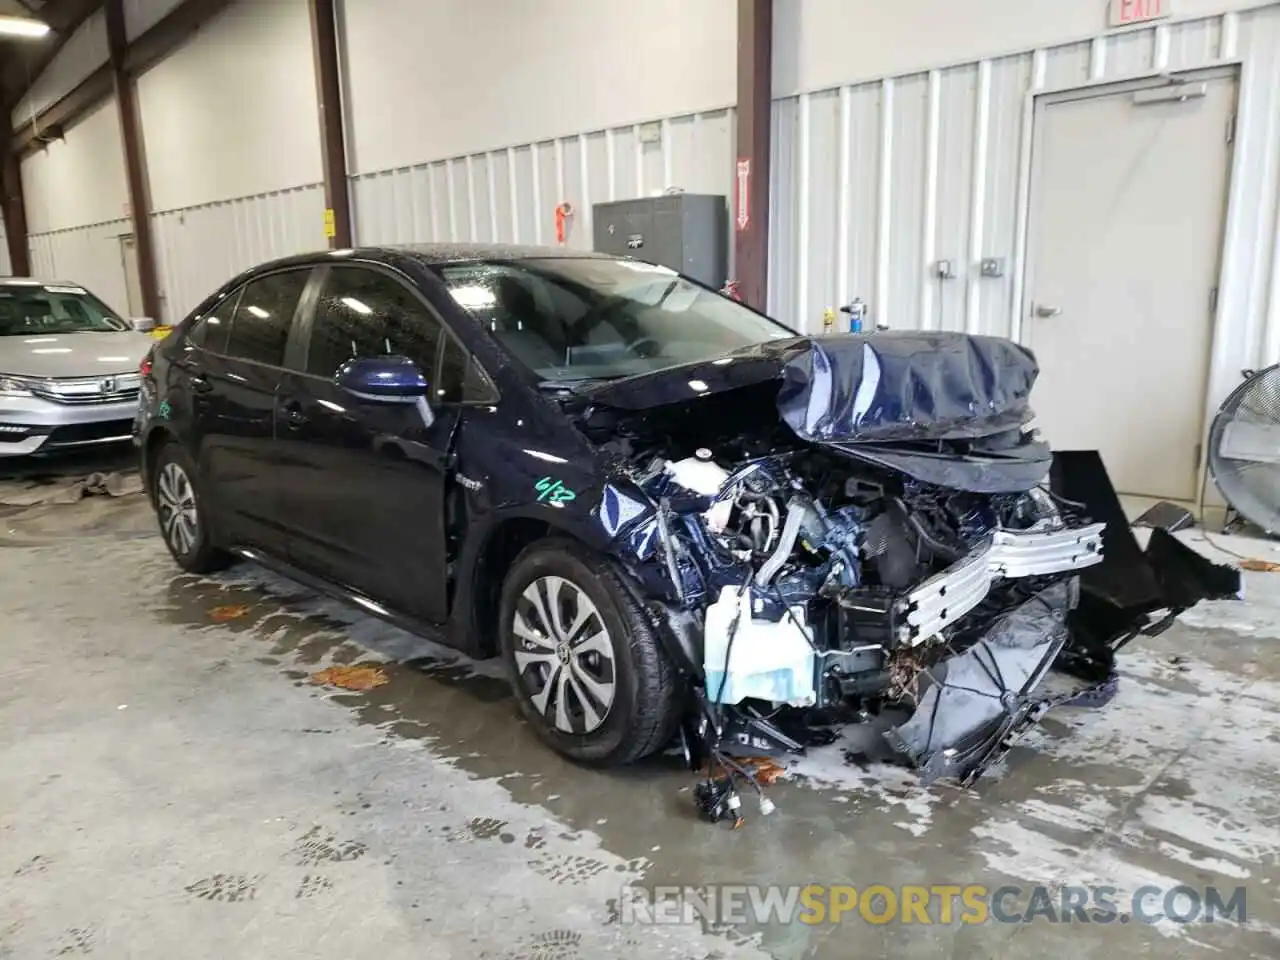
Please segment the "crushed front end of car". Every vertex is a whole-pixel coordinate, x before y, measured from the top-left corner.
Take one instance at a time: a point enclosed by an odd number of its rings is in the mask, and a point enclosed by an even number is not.
[[[1138,547],[1096,453],[1053,454],[1032,428],[1028,399],[1038,372],[1033,354],[1008,340],[948,333],[877,333],[775,342],[692,367],[605,384],[578,403],[578,425],[610,455],[614,470],[596,512],[621,562],[688,680],[693,704],[684,739],[692,757],[735,766],[734,758],[802,752],[841,724],[888,718],[883,742],[925,778],[973,782],[1056,703],[1105,700],[1114,684],[1114,652],[1140,633],[1159,633],[1181,611],[1203,599],[1234,596],[1240,590],[1239,572],[1211,564],[1160,529],[1145,551]],[[1065,692],[1045,693],[1045,678],[1055,667],[1078,678]],[[724,796],[709,788],[701,798],[708,816],[730,816]]]

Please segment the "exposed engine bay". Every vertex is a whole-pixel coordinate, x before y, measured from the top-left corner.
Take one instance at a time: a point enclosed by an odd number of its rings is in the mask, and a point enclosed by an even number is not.
[[[810,341],[772,358],[777,371],[685,403],[635,404],[617,392],[584,409],[580,424],[617,460],[616,481],[605,488],[599,515],[691,683],[695,702],[683,736],[692,759],[803,752],[839,724],[872,720],[891,710],[901,721],[884,728],[885,745],[930,781],[944,776],[967,784],[984,772],[1051,706],[1075,698],[1105,700],[1114,684],[1113,653],[1140,632],[1156,633],[1198,600],[1238,592],[1239,577],[1202,559],[1160,530],[1145,554],[1138,549],[1096,453],[1053,458],[1030,425],[1027,395],[1037,372],[1032,354],[1008,341],[960,335],[877,334]],[[1055,665],[1081,678],[1067,694],[1049,697],[1036,690]],[[709,786],[700,800],[709,816],[726,799]]]
[[[705,447],[678,461],[655,455],[640,473],[640,484],[660,505],[650,542],[637,551],[644,557],[650,549],[678,588],[677,605],[701,615],[703,691],[708,703],[731,715],[738,708],[760,718],[785,707],[854,714],[877,711],[885,702],[921,705],[958,683],[980,691],[998,713],[1002,695],[1019,692],[1052,664],[1065,643],[1065,616],[1077,593],[1076,571],[1100,562],[1103,524],[1078,519],[1041,486],[1022,494],[979,495],[931,486],[817,451],[803,450],[723,464]],[[897,728],[898,746],[931,774],[953,739],[930,724]],[[752,753],[804,745],[764,723],[744,724],[738,746]],[[998,620],[1029,605],[1022,618],[1035,636],[1008,630],[989,637]]]

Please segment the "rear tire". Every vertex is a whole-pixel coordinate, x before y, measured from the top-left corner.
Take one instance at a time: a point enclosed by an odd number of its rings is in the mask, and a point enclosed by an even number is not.
[[[178,565],[189,573],[204,574],[218,571],[230,565],[233,557],[211,544],[207,512],[196,484],[197,470],[185,449],[177,442],[167,442],[159,451],[155,459],[151,477],[151,494],[163,539]]]
[[[623,584],[614,564],[569,539],[549,538],[531,545],[516,560],[503,583],[499,630],[502,654],[520,711],[541,739],[561,754],[576,761],[603,766],[623,765],[660,750],[674,734],[679,714],[679,681],[642,609]]]

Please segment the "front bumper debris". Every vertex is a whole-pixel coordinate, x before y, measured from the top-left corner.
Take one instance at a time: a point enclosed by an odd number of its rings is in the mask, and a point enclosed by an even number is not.
[[[1117,693],[1116,652],[1138,635],[1155,636],[1170,626],[1181,612],[1202,601],[1240,596],[1241,572],[1207,560],[1167,530],[1153,527],[1147,548],[1140,548],[1097,452],[1059,454],[1052,465],[1050,489],[1040,494],[1057,507],[1031,515],[1028,529],[1007,529],[1017,523],[997,522],[937,548],[924,533],[932,575],[910,587],[887,576],[833,589],[822,567],[811,578],[818,613],[803,608],[789,620],[813,653],[813,705],[769,692],[715,704],[699,689],[682,737],[693,766],[710,762],[699,805],[709,819],[727,816],[735,775],[761,788],[747,768],[753,758],[804,753],[807,748],[833,742],[838,726],[863,723],[867,747],[845,752],[848,762],[883,760],[915,766],[924,784],[946,778],[968,786],[985,773],[1051,710],[1064,704],[1098,708]],[[810,587],[802,574],[792,574],[792,592],[785,597],[758,593],[746,617],[758,615],[773,628],[784,626],[762,601],[791,604]],[[771,557],[790,554],[791,507]],[[1074,675],[1085,682],[1045,683],[1051,669]],[[792,663],[777,656],[778,663],[758,657],[761,674]],[[831,542],[809,532],[809,554]],[[724,669],[727,674],[731,635],[724,630]],[[920,543],[899,532],[907,553]],[[943,556],[956,559],[940,570],[935,564]],[[885,549],[868,533],[871,552]],[[889,562],[871,572],[895,571]],[[957,557],[964,541],[971,552]],[[802,672],[790,665],[790,680]]]
[[[997,531],[987,545],[975,551],[924,582],[906,596],[908,635],[905,639],[913,645],[925,642],[967,615],[985,599],[996,579],[1038,576],[1080,570],[1102,562],[1102,538],[1105,524],[1097,523],[1082,528],[1037,532]]]
[[[1153,527],[1146,549],[1140,547],[1097,451],[1056,452],[1051,477],[1051,489],[1061,498],[1082,504],[1091,516],[1105,524],[1102,563],[1082,572],[1080,601],[1069,622],[1072,638],[1058,665],[1066,671],[1097,683],[1113,675],[1115,654],[1139,635],[1155,636],[1167,629],[1179,614],[1203,601],[1241,598],[1243,585],[1240,569],[1210,561],[1161,527]]]
[[[925,784],[944,777],[969,785],[1002,756],[1051,709],[1059,705],[1102,706],[1116,690],[1115,653],[1138,635],[1157,636],[1174,622],[1178,614],[1204,600],[1237,598],[1242,590],[1239,570],[1210,562],[1164,529],[1153,528],[1147,549],[1140,549],[1097,452],[1057,454],[1053,472],[1055,494],[1076,504],[1100,522],[1070,533],[1081,534],[1079,557],[1068,567],[1057,565],[1072,552],[1068,537],[1045,539],[1038,548],[1022,541],[1006,545],[1004,576],[1037,575],[1068,569],[1080,570],[1078,595],[1069,581],[1059,581],[1007,613],[967,649],[921,673],[915,712],[909,720],[886,733],[886,739],[918,767]],[[946,601],[967,600],[986,586],[972,570],[991,570],[1005,534],[999,534],[983,560],[968,557],[914,591],[923,592],[921,625]],[[1052,697],[1035,695],[1047,672],[1055,666],[1089,681],[1089,685]]]
[[[1032,696],[1069,640],[1067,621],[1071,597],[1069,583],[1061,582],[1043,590],[998,620],[983,637],[964,651],[921,672],[916,697],[917,709],[908,721],[884,734],[891,745],[919,767],[924,784],[946,776],[966,785],[1005,753],[1019,735],[1039,720],[1052,702]]]

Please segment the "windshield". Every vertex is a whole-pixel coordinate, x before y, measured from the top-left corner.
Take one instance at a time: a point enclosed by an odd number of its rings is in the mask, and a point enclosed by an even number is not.
[[[34,334],[61,334],[95,332],[120,332],[130,328],[92,294],[80,287],[0,285],[0,336],[26,336]]]
[[[482,324],[515,357],[544,381],[557,382],[626,377],[713,358],[763,341],[793,337],[793,332],[724,296],[686,280],[670,269],[631,261],[587,258],[549,258],[441,265],[437,269],[455,300]]]

